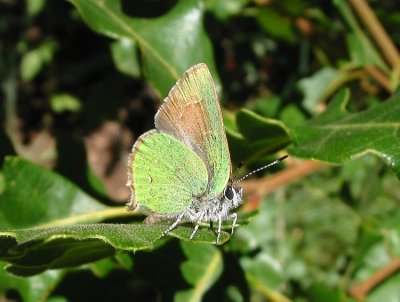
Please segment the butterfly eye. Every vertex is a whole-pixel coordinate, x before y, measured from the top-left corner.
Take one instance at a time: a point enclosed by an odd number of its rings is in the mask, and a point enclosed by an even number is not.
[[[232,187],[230,186],[226,187],[226,188],[224,192],[224,195],[227,199],[232,200],[234,197],[235,193]]]

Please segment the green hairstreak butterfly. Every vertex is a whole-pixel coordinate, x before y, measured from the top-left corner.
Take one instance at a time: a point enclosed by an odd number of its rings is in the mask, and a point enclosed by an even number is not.
[[[207,66],[201,63],[190,68],[171,90],[155,116],[155,129],[147,132],[139,137],[133,147],[128,166],[128,185],[131,190],[131,198],[127,205],[132,211],[139,205],[150,210],[152,214],[147,217],[146,222],[151,223],[167,222],[171,224],[162,235],[166,235],[181,223],[191,223],[195,225],[190,239],[193,238],[202,222],[218,223],[216,243],[219,242],[222,222],[228,219],[232,220],[232,235],[237,219],[237,214],[232,211],[242,203],[243,190],[232,179],[232,170],[229,151],[217,94],[213,80]]]

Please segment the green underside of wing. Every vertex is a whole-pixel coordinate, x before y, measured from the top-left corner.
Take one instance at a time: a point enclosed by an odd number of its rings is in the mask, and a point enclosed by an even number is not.
[[[140,137],[135,145],[132,155],[132,163],[130,168],[132,169],[132,183],[135,202],[145,206],[157,213],[167,214],[182,211],[191,205],[195,197],[204,194],[207,188],[208,180],[208,176],[206,168],[202,160],[191,150],[186,145],[170,135],[153,130],[146,133]]]

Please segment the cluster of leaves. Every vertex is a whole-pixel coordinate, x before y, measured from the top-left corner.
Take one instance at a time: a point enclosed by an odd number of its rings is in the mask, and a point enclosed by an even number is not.
[[[78,0],[61,1],[27,0],[25,4],[11,1],[2,3],[0,27],[2,33],[0,74],[2,106],[0,112],[4,125],[0,132],[0,160],[3,164],[0,177],[0,299],[31,301],[137,301],[201,301],[349,301],[367,297],[368,301],[398,301],[400,285],[400,229],[398,177],[400,173],[400,95],[393,92],[398,84],[399,59],[366,32],[357,16],[361,8],[346,1],[291,1],[206,0],[164,1]],[[224,107],[224,120],[233,162],[244,160],[249,167],[258,167],[270,161],[276,151],[286,148],[291,157],[286,169],[293,170],[308,163],[295,158],[312,159],[333,165],[296,181],[287,176],[286,186],[263,198],[257,213],[241,211],[238,231],[230,240],[228,232],[223,232],[220,246],[215,246],[215,233],[205,226],[192,241],[188,241],[192,226],[179,227],[167,238],[159,239],[166,226],[141,224],[142,219],[121,206],[113,206],[102,182],[87,163],[82,134],[89,133],[108,120],[117,120],[121,128],[129,128],[135,136],[152,127],[156,99],[165,95],[186,69],[199,62],[207,63],[217,84]],[[396,43],[399,15],[389,2],[374,10]],[[39,134],[46,131],[55,141],[55,145],[47,143],[31,148]],[[386,272],[379,287],[373,282],[376,272]],[[368,26],[383,26],[373,18]],[[55,172],[37,165],[55,166]]]

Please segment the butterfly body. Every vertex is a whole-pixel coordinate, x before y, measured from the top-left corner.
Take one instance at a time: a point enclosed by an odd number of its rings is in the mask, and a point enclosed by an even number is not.
[[[196,225],[190,237],[191,240],[194,236],[201,222],[214,222],[218,223],[217,236],[216,240],[218,244],[221,231],[221,223],[228,219],[232,220],[232,227],[231,234],[233,234],[237,218],[237,214],[231,211],[235,209],[242,203],[243,191],[241,187],[227,187],[227,190],[232,190],[232,194],[228,196],[224,193],[220,197],[212,199],[195,201],[193,204],[186,209],[180,212],[168,214],[158,214],[154,213],[147,217],[145,221],[147,223],[171,223],[170,227],[162,234],[165,235],[177,226],[177,225],[185,223],[192,223]]]
[[[217,239],[217,244],[220,236],[222,220],[233,219],[232,233],[238,216],[231,211],[239,206],[242,200],[242,189],[235,186],[231,179],[231,167],[230,156],[223,124],[221,112],[215,87],[210,72],[205,64],[198,64],[188,70],[172,89],[155,116],[155,129],[147,132],[140,136],[133,147],[128,166],[128,185],[131,189],[131,198],[128,204],[130,209],[134,209],[139,205],[149,209],[152,213],[145,221],[149,223],[172,222],[163,234],[165,235],[181,223],[195,223],[192,238],[202,222],[218,222]]]

